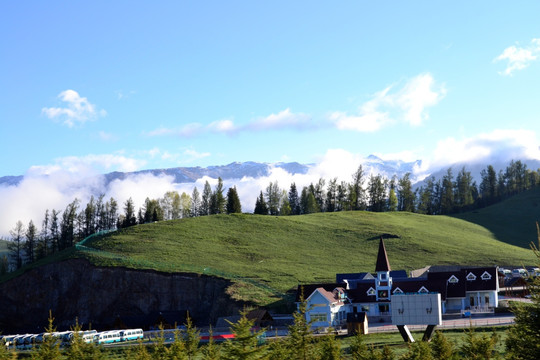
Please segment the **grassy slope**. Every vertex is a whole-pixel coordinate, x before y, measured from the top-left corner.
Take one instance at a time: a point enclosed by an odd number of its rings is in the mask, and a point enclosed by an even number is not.
[[[540,220],[540,188],[521,193],[502,202],[486,208],[471,212],[456,215],[455,217],[474,223],[481,225],[491,232],[495,238],[501,241],[529,249],[530,243],[533,242],[537,243],[537,232],[535,223]]]
[[[142,225],[116,232],[92,241],[86,245],[106,251],[90,256],[93,262],[103,265],[120,265],[168,271],[191,271],[214,274],[224,272],[223,277],[239,276],[253,279],[282,293],[302,283],[333,281],[337,272],[374,271],[379,235],[385,233],[394,234],[400,237],[385,240],[389,258],[392,268],[409,270],[435,264],[489,265],[494,264],[535,264],[535,259],[531,251],[497,241],[493,233],[478,225],[451,217],[422,215],[407,213],[343,212],[284,217],[245,215],[220,215]],[[272,298],[254,294],[253,289],[237,289],[239,297],[254,296],[259,303],[270,303]]]

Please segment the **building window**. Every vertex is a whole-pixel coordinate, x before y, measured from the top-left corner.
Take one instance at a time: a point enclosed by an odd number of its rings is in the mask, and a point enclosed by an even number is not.
[[[485,299],[484,297],[485,302],[485,306],[489,306],[490,301],[488,300],[490,300],[490,296],[489,295],[485,295]]]
[[[311,316],[310,317],[313,322],[327,322],[327,314],[325,313],[313,313],[309,315]]]
[[[367,291],[367,295],[372,296],[374,296],[376,294],[375,289],[372,288],[372,287]]]
[[[476,276],[471,272],[466,276],[466,278],[468,281],[472,281],[476,280]]]
[[[388,298],[388,291],[386,290],[379,290],[378,295],[379,298]]]
[[[418,291],[418,293],[429,293],[429,292],[423,285]]]
[[[393,294],[403,294],[403,292],[398,286],[393,292]]]
[[[368,305],[362,305],[361,307],[361,311],[363,312],[367,312],[366,313],[370,311],[370,306]]]
[[[486,271],[481,275],[481,279],[484,280],[489,280],[491,279],[491,275]]]
[[[459,282],[458,278],[454,275],[453,275],[448,279],[448,283],[455,284]]]
[[[380,275],[380,279],[383,280],[387,279],[386,278],[386,273],[381,273]]]

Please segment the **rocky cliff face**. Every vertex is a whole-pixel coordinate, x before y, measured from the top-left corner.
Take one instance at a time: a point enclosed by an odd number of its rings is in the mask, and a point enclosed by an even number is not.
[[[150,271],[141,271],[115,267],[95,267],[85,260],[73,259],[34,269],[10,281],[0,284],[0,333],[10,333],[26,331],[33,332],[41,332],[47,323],[48,313],[51,310],[59,330],[67,329],[74,324],[76,316],[81,324],[92,324],[99,330],[98,326],[112,323],[117,318],[130,318],[148,314],[155,311],[188,311],[198,324],[207,325],[215,322],[218,316],[236,314],[243,304],[231,299],[226,293],[226,289],[232,283],[223,279],[191,273],[177,273],[173,274]]]

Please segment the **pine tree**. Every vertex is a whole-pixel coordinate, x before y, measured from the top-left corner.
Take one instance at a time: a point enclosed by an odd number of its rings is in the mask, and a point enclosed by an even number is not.
[[[72,338],[68,347],[64,355],[69,360],[101,360],[105,359],[105,355],[104,355],[99,347],[93,342],[85,342],[82,336],[81,327],[78,322],[78,319],[76,319],[76,324],[70,329],[73,331]]]
[[[168,360],[169,354],[168,348],[165,345],[165,336],[164,331],[163,324],[159,324],[159,332],[157,337],[153,339],[152,359],[157,360]]]
[[[21,268],[23,264],[24,237],[25,231],[24,226],[21,221],[17,221],[15,226],[11,231],[10,229],[11,240],[8,244],[8,248],[10,253],[11,261],[15,266],[16,270],[17,269]]]
[[[349,348],[352,360],[371,360],[371,353],[366,345],[363,340],[364,335],[358,332],[354,336],[352,340],[351,344]]]
[[[209,332],[209,340],[207,344],[201,349],[202,360],[219,360],[221,357],[221,349],[215,342],[213,336],[213,332],[212,327],[210,327]]]
[[[133,352],[130,347],[129,351],[128,349],[128,354],[127,358],[131,360],[131,359],[136,360],[151,360],[153,359],[150,355],[146,346],[141,339],[139,339],[138,344],[135,350]]]
[[[509,329],[505,344],[506,346],[508,359],[525,360],[540,359],[540,277],[535,277],[532,283],[529,287],[532,303],[530,304],[518,304],[514,306],[513,311],[515,318],[515,324]],[[538,248],[535,244],[531,244],[532,249],[540,263],[540,253]],[[538,242],[540,247],[540,229],[537,221]]]
[[[54,325],[54,319],[50,310],[49,312],[48,325],[43,336],[43,340],[38,349],[33,355],[32,358],[34,360],[54,360],[61,359],[60,343],[57,338],[52,335],[56,331],[56,327]]]
[[[441,360],[451,360],[454,355],[454,347],[452,343],[451,344],[441,331],[436,331],[434,335],[430,344],[433,356],[434,359]]]
[[[268,360],[278,360],[289,359],[293,358],[294,349],[289,346],[287,341],[282,339],[278,339],[277,333],[275,338],[269,345],[269,355]]]
[[[434,360],[431,350],[428,343],[423,341],[411,343],[410,342],[408,352],[401,357],[400,360]]]
[[[340,341],[336,339],[335,335],[333,333],[333,329],[329,328],[330,333],[322,338],[322,340],[319,340],[320,353],[319,360],[340,360],[342,356],[341,346]]]
[[[135,207],[132,198],[130,197],[124,204],[124,218],[122,223],[122,227],[124,228],[136,225],[137,222],[135,214]]]
[[[183,360],[187,359],[187,357],[185,345],[183,335],[180,330],[176,328],[174,332],[174,342],[170,346],[168,350],[168,360]]]
[[[194,325],[191,318],[188,312],[185,326],[186,328],[184,334],[183,333],[185,351],[189,360],[193,360],[199,352],[200,332]]]
[[[495,348],[499,339],[498,335],[494,332],[490,336],[484,335],[481,336],[475,333],[473,326],[471,325],[467,331],[465,331],[465,338],[460,348],[461,352],[464,356],[464,359],[471,360],[488,360],[498,357],[495,353]]]
[[[235,213],[240,213],[242,212],[240,200],[235,186],[228,188],[227,197],[227,204],[226,209],[228,214]]]
[[[301,214],[301,210],[299,197],[296,185],[294,182],[290,185],[290,189],[288,194],[288,198],[291,209],[291,215],[297,215]]]
[[[289,326],[289,339],[288,337],[289,347],[295,350],[292,359],[303,360],[313,359],[315,350],[313,344],[313,335],[311,327],[313,321],[307,321],[306,315],[309,310],[307,306],[307,302],[304,297],[303,288],[302,286],[300,289],[300,299],[297,310],[293,314],[293,318],[294,320],[293,325]]]
[[[263,215],[268,215],[268,207],[264,198],[262,191],[261,191],[259,196],[256,201],[254,212],[254,214]]]
[[[37,238],[37,229],[32,220],[30,220],[25,234],[26,240],[24,246],[25,253],[27,261],[31,263],[36,260],[35,253]]]
[[[222,359],[229,360],[251,360],[264,359],[266,356],[266,347],[258,345],[260,336],[265,332],[263,331],[251,331],[254,325],[254,321],[247,318],[248,310],[243,310],[241,313],[241,318],[235,323],[230,323],[234,338],[233,340],[227,340],[223,348]]]

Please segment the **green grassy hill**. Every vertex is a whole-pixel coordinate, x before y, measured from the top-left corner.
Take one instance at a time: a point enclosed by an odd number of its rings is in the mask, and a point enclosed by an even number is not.
[[[148,268],[163,271],[189,271],[235,279],[237,284],[230,289],[232,295],[264,305],[277,300],[286,292],[301,283],[333,281],[336,273],[349,272],[374,271],[379,237],[382,233],[396,236],[385,240],[391,268],[410,270],[436,264],[485,265],[536,264],[531,250],[498,241],[493,232],[479,225],[452,217],[398,213],[342,212],[283,217],[247,215],[218,215],[141,225],[115,232],[87,241],[84,245],[99,251],[79,251],[73,255],[86,257],[96,264]]]
[[[531,241],[538,245],[537,236],[536,221],[540,222],[540,187],[535,189],[521,193],[495,205],[479,210],[456,215],[454,217],[473,223],[480,225],[492,233],[494,238],[503,242],[529,249]]]

